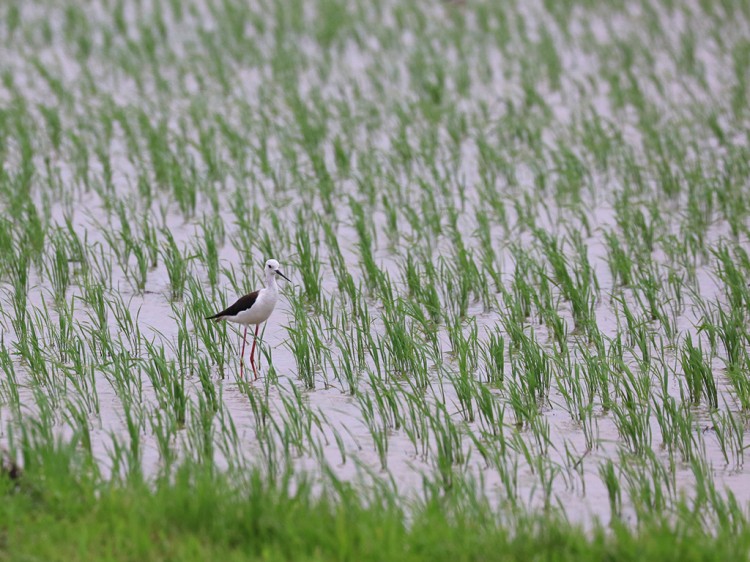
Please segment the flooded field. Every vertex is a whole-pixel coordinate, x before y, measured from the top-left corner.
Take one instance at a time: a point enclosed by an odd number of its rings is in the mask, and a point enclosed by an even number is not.
[[[312,483],[317,492],[351,483],[364,494],[377,488],[405,505],[454,493],[469,505],[488,503],[503,521],[518,513],[557,514],[588,527],[620,520],[632,526],[657,514],[676,519],[689,512],[708,528],[730,527],[747,515],[750,475],[745,465],[750,407],[750,144],[750,10],[746,2],[408,2],[318,1],[9,2],[0,7],[0,445],[24,469],[61,459],[92,467],[103,481],[169,480],[186,462]],[[239,379],[241,329],[204,320],[263,283],[262,265],[275,257],[292,283],[280,282],[282,298],[261,333],[259,381]]]

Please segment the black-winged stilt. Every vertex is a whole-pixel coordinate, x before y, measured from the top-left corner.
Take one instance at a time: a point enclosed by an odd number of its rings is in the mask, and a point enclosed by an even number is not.
[[[256,327],[250,357],[250,362],[253,369],[254,379],[258,378],[254,360],[254,353],[260,324],[266,321],[273,311],[278,300],[278,288],[276,280],[277,275],[288,281],[290,281],[284,274],[279,271],[279,261],[270,258],[265,264],[266,287],[243,296],[226,309],[208,318],[215,321],[224,320],[245,326],[240,361],[240,379],[243,375],[244,361],[244,353],[248,326],[254,324]]]

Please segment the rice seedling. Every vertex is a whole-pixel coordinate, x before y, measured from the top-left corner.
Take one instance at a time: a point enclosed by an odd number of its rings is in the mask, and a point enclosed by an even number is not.
[[[161,250],[161,254],[168,273],[171,295],[171,299],[177,301],[182,300],[185,290],[188,274],[187,260],[177,245],[173,235],[168,229],[162,232],[165,240],[162,244]]]
[[[691,336],[688,336],[684,343],[680,358],[680,363],[686,379],[690,402],[697,403],[704,397],[711,408],[717,408],[718,404],[718,397],[716,383],[711,366],[705,359],[701,348],[694,346]]]

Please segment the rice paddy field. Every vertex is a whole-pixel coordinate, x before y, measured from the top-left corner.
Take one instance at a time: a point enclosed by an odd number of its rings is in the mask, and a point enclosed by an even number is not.
[[[0,4],[0,320],[0,560],[671,560],[741,560],[750,557],[750,468],[745,465],[750,436],[750,3],[744,0],[423,0],[170,0],[8,0]],[[262,265],[267,258],[278,258],[286,276],[279,305],[261,332],[259,381],[239,377],[241,329],[204,320],[263,283]]]

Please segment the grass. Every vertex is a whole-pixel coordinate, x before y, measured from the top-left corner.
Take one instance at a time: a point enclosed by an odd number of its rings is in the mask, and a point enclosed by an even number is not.
[[[6,480],[2,481],[4,500],[0,515],[3,532],[3,550],[13,558],[57,560],[75,559],[160,560],[166,558],[193,560],[221,557],[228,559],[299,560],[472,560],[483,559],[489,553],[502,553],[504,559],[600,560],[604,558],[623,560],[682,560],[741,559],[746,553],[750,539],[746,531],[739,534],[707,536],[698,523],[683,523],[677,536],[668,522],[655,520],[635,531],[618,522],[610,530],[599,528],[587,533],[556,517],[518,519],[511,527],[498,526],[486,507],[476,506],[467,511],[456,497],[426,500],[412,515],[409,527],[404,524],[404,513],[387,498],[375,492],[370,504],[363,503],[361,492],[343,483],[321,495],[313,494],[309,482],[291,489],[286,478],[270,481],[256,472],[234,480],[197,467],[179,469],[173,482],[162,481],[154,487],[136,479],[121,486],[99,486],[89,476],[59,475],[42,488],[16,488]]]

